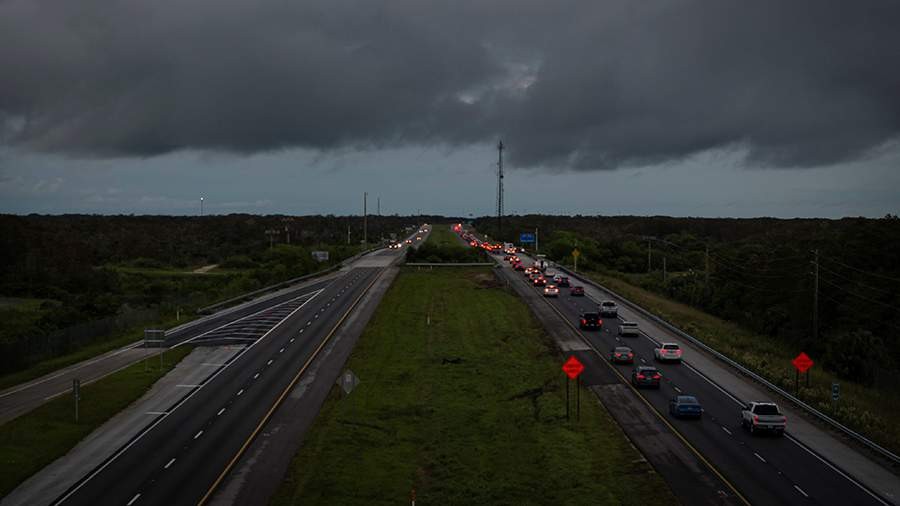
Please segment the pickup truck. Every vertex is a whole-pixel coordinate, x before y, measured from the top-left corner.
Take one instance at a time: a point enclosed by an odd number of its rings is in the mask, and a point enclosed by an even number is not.
[[[787,422],[786,418],[775,403],[767,402],[750,402],[741,410],[741,423],[743,427],[748,429],[752,435],[759,431],[771,431],[780,436],[784,434]]]
[[[623,321],[619,326],[618,331],[620,336],[627,337],[639,337],[638,323],[632,322]]]

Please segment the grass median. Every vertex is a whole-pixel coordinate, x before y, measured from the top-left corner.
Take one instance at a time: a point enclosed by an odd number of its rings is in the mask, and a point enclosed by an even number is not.
[[[468,269],[403,270],[386,295],[347,363],[361,380],[349,397],[333,388],[275,497],[272,504],[387,505],[405,503],[413,490],[421,504],[670,504],[676,502],[665,483],[641,457],[589,391],[582,392],[582,420],[566,423],[564,377],[560,369],[561,357],[522,301],[499,287],[489,268]]]
[[[0,426],[0,496],[5,496],[26,479],[70,450],[93,431],[147,392],[157,380],[173,369],[192,349],[188,346],[180,346],[165,353],[165,364],[161,372],[158,360],[151,359],[146,366],[142,361],[81,388],[81,400],[79,404],[79,423],[74,422],[74,403],[70,393],[58,397],[23,415]]]

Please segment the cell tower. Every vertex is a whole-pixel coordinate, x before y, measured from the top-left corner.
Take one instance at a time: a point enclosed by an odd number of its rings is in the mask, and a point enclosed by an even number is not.
[[[502,140],[498,144],[498,183],[497,206],[498,234],[497,235],[498,239],[502,236],[503,197],[504,193],[503,186],[503,161],[502,154],[504,147]]]

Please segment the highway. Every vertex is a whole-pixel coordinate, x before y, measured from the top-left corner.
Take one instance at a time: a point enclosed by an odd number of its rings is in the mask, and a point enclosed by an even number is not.
[[[244,451],[261,431],[280,403],[301,377],[311,362],[385,268],[406,251],[383,249],[361,258],[349,271],[331,279],[303,290],[305,296],[281,301],[282,305],[253,314],[247,321],[211,328],[205,335],[212,343],[237,339],[247,345],[234,359],[218,368],[197,385],[188,385],[184,397],[152,420],[131,440],[95,469],[91,470],[53,503],[71,505],[118,504],[133,506],[144,504],[196,504],[208,500]],[[266,323],[270,329],[261,331]]]
[[[653,351],[659,341],[669,340],[663,335],[651,336],[645,333],[635,338],[617,336],[620,318],[604,318],[602,330],[577,330],[580,313],[597,310],[597,301],[589,297],[571,297],[567,288],[562,288],[558,298],[545,298],[583,337],[605,359],[610,349],[618,345],[629,346],[635,351],[635,365],[654,365],[661,371],[663,379],[660,390],[639,390],[640,394],[701,454],[751,503],[760,505],[791,504],[877,505],[890,503],[820,458],[792,437],[752,436],[740,426],[740,407],[743,401],[769,399],[738,399],[691,365],[690,351],[685,351],[685,363],[655,363]],[[679,420],[668,415],[668,400],[681,393],[697,396],[705,410],[701,420]],[[524,283],[528,281],[522,273],[514,271],[500,257],[499,261],[503,264],[506,276],[514,276]],[[621,375],[629,380],[633,365],[614,365]],[[533,259],[519,254],[526,266],[533,265]],[[629,320],[636,320],[647,329],[640,317],[629,315]],[[570,277],[574,285],[588,285]]]

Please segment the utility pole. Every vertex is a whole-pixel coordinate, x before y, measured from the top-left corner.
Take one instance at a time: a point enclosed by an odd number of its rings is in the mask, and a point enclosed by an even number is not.
[[[202,195],[200,198],[200,216],[202,217],[204,214],[204,198]]]
[[[286,242],[289,246],[291,244],[290,235],[290,229],[289,225],[293,222],[293,218],[289,217],[282,218],[282,220],[284,224],[284,230],[286,234]]]
[[[650,273],[651,271],[651,240],[652,239],[648,238],[648,271],[646,272]]]
[[[349,245],[351,242],[351,226],[352,225],[348,224],[347,231],[347,244]]]
[[[667,269],[666,258],[664,255],[663,260],[663,280],[664,284],[666,283],[667,279]]]
[[[498,239],[502,239],[502,226],[503,204],[503,192],[504,194],[503,185],[503,163],[502,154],[504,147],[501,139],[498,144],[498,185],[497,208],[497,215],[498,231],[497,235]]]
[[[818,339],[818,303],[819,281],[819,273],[818,250],[817,248],[814,252],[814,259],[813,264],[815,269],[814,274],[813,308],[813,339],[817,341]]]
[[[278,234],[278,231],[274,229],[266,229],[265,234],[269,237],[270,243],[270,250],[273,249],[274,240],[274,236]]]
[[[705,284],[708,290],[709,280],[709,247],[707,243],[705,251]]]
[[[364,245],[367,245],[367,192],[364,192],[364,239],[363,241]]]
[[[538,228],[535,228],[535,252],[537,253],[539,250],[539,239],[538,232],[539,232]]]

